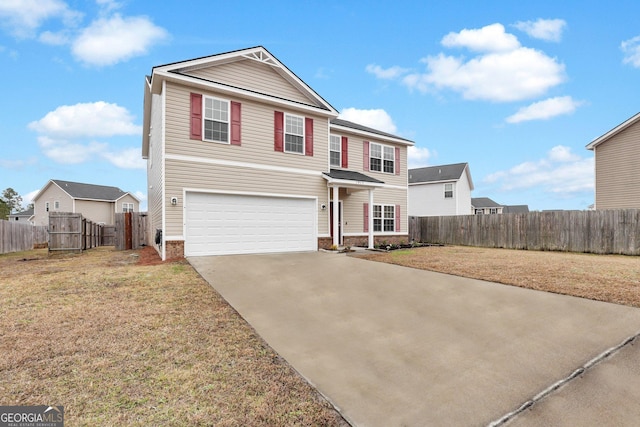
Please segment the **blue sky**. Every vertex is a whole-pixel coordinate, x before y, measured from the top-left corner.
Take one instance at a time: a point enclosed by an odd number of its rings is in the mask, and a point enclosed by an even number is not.
[[[468,161],[475,187],[472,197],[489,197],[501,204],[528,204],[531,209],[585,209],[594,202],[593,153],[584,148],[589,142],[640,111],[640,2],[556,1],[519,2],[507,1],[398,1],[391,3],[348,1],[229,1],[0,0],[0,145],[0,191],[11,186],[27,201],[52,178],[112,186],[137,194],[146,208],[146,170],[140,152],[144,77],[153,66],[245,48],[262,45],[342,113],[343,118],[388,131],[417,142],[410,154],[410,168]]]

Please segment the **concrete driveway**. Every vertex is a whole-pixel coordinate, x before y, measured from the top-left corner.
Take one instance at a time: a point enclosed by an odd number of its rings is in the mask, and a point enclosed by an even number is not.
[[[197,271],[250,323],[266,342],[334,403],[350,423],[360,426],[479,426],[492,424],[519,425],[611,425],[636,424],[640,413],[640,343],[627,342],[640,331],[640,309],[541,292],[368,261],[340,254],[316,252],[308,253],[188,258]],[[512,413],[536,396],[615,346],[626,343],[621,349],[523,411]]]

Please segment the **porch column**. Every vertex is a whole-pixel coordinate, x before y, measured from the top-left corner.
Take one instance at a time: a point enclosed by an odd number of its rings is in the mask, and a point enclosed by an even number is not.
[[[332,198],[333,203],[332,206],[332,219],[333,239],[332,244],[338,247],[340,243],[339,238],[339,186],[335,186],[331,188],[333,193]]]
[[[373,188],[368,190],[369,199],[368,208],[369,208],[368,219],[369,224],[368,225],[368,248],[373,250],[374,246],[374,232],[373,205],[374,201],[373,194]]]

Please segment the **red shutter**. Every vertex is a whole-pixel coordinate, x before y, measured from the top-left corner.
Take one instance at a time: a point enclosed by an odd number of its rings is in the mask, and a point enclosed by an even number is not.
[[[241,104],[238,102],[231,101],[231,142],[230,140],[231,145],[241,145]]]
[[[313,156],[313,118],[305,118],[305,156]]]
[[[284,112],[274,111],[274,150],[280,152],[284,151]]]
[[[396,205],[395,210],[395,230],[396,232],[400,232],[401,230],[401,224],[400,219],[401,213],[401,209],[400,205]]]
[[[400,175],[400,149],[401,148],[397,147],[395,149],[395,159],[394,163],[395,173],[396,175]]]
[[[341,141],[341,151],[342,149],[341,158],[341,167],[344,168],[348,168],[348,139],[346,136],[342,136]]]
[[[202,94],[191,93],[190,104],[190,139],[202,140]]]
[[[369,207],[368,203],[364,203],[364,223],[363,230],[364,232],[368,232],[369,230]]]
[[[369,157],[369,142],[364,140],[363,164],[364,171],[369,171],[370,160]]]

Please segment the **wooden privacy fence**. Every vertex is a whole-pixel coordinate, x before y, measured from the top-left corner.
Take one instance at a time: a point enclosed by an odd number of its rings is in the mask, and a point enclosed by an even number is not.
[[[30,224],[22,223],[16,223],[4,220],[0,220],[0,254],[24,251],[33,249],[46,247],[48,240],[47,226],[34,226]]]
[[[147,245],[147,212],[128,212],[126,213],[120,213],[116,214],[115,218],[114,243],[117,250],[125,250],[138,249]]]
[[[84,218],[81,213],[57,212],[49,212],[49,251],[70,251],[79,252],[103,245],[102,244],[103,225],[95,223]]]
[[[409,232],[411,240],[430,243],[502,248],[578,252],[606,254],[640,255],[640,210],[635,209],[619,210],[533,212],[522,214],[466,215],[462,216],[418,217],[409,217]]]

